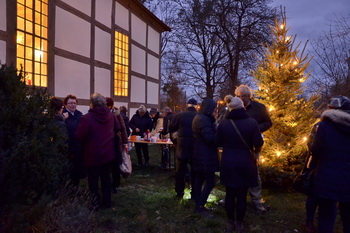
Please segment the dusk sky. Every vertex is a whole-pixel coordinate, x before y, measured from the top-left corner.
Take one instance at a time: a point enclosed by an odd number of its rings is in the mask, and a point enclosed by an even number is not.
[[[293,35],[297,34],[297,42],[301,41],[302,45],[309,39],[315,39],[321,35],[323,31],[328,31],[331,20],[333,20],[338,16],[350,16],[350,0],[274,0],[273,6],[279,6],[281,5],[286,7],[287,24],[290,28],[289,35]]]

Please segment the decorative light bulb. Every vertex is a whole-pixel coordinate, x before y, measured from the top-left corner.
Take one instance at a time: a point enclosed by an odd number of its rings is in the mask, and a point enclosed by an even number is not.
[[[281,156],[281,152],[279,151],[276,152],[277,157],[280,157]]]
[[[284,27],[284,24],[281,24],[280,26],[280,30],[281,28],[283,31]]]

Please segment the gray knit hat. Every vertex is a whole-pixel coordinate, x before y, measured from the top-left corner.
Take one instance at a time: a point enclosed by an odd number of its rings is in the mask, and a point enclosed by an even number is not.
[[[244,108],[244,106],[243,102],[240,98],[236,97],[233,97],[232,100],[231,98],[229,103],[227,103],[227,107],[228,107],[230,111],[232,110]]]

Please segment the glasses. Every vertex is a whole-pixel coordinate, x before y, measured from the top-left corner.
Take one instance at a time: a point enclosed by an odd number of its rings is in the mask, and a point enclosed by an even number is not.
[[[77,105],[77,103],[73,102],[69,103],[66,104],[73,105]]]

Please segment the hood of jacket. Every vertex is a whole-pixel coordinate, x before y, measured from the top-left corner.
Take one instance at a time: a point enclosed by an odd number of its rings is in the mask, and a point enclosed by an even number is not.
[[[113,114],[109,114],[111,113],[109,109],[106,107],[94,107],[89,110],[89,112],[90,116],[96,120],[98,122],[102,124],[104,124],[108,122],[112,116],[113,118],[114,116]]]
[[[138,110],[137,109],[136,114],[137,116],[141,118],[147,117],[145,118],[150,117],[150,115],[148,111],[147,110],[143,116],[140,115]]]
[[[200,106],[200,110],[197,112],[199,113],[207,115],[209,115],[213,114],[216,107],[216,103],[213,99],[207,98],[205,99],[204,99]]]
[[[341,131],[343,131],[349,134],[350,134],[350,114],[346,112],[341,110],[330,109],[325,111],[324,111],[321,116],[321,120],[324,121],[329,121],[333,122],[336,127]]]

